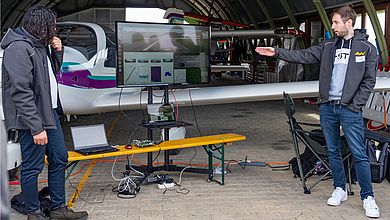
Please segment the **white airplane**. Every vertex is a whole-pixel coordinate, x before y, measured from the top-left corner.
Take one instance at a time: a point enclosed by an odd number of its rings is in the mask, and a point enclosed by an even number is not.
[[[115,67],[115,48],[114,32],[96,24],[80,22],[62,22],[57,24],[57,28],[63,41],[64,47],[64,59],[62,70],[57,74],[59,93],[65,115],[90,114],[122,110],[137,109],[140,105],[140,95],[142,106],[147,103],[147,92],[138,87],[130,88],[116,88]],[[318,81],[303,81],[298,82],[259,84],[190,88],[175,90],[174,97],[171,93],[169,100],[185,105],[190,105],[191,101],[195,105],[219,104],[228,103],[273,100],[282,99],[283,92],[287,92],[293,97],[297,98],[306,97],[316,97],[318,93]],[[271,31],[243,30],[239,31],[222,31],[212,33],[212,37],[251,36],[269,36],[278,35]],[[20,165],[20,149],[17,153],[16,147],[10,142],[8,147],[9,153],[8,169],[12,169]],[[386,77],[388,73],[383,73],[376,80],[375,92],[390,89],[390,78]],[[211,71],[226,71],[249,70],[247,65],[233,65],[229,66],[211,66]],[[157,97],[162,96],[164,91],[153,91]],[[0,65],[4,53],[0,50]],[[154,98],[157,103],[162,101],[158,98]]]
[[[63,22],[56,25],[65,46],[64,61],[62,71],[58,76],[60,96],[65,114],[89,114],[139,108],[141,88],[137,87],[120,89],[115,87],[115,57],[114,32],[96,24],[80,22]],[[318,81],[304,81],[302,82],[260,84],[225,86],[191,88],[175,90],[175,101],[183,105],[191,104],[189,92],[191,92],[192,101],[194,105],[201,105],[282,99],[283,90],[293,97],[316,97],[318,92]],[[275,31],[263,30],[242,30],[238,31],[224,31],[212,32],[211,37],[252,36],[276,36]],[[210,71],[237,70],[249,70],[247,66],[243,65],[222,66],[212,65]],[[380,90],[390,88],[390,80],[386,77],[379,77],[375,89]],[[147,95],[145,90],[142,95],[141,104],[147,104]],[[163,91],[156,91],[157,96],[162,95]],[[88,39],[98,44],[88,44]],[[174,100],[172,94],[169,100]],[[281,33],[285,35],[289,33]]]

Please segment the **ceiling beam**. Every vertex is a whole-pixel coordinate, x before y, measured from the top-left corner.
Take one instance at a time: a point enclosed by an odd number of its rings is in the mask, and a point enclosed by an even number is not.
[[[243,9],[243,10],[247,12],[247,13],[249,17],[251,25],[252,24],[256,27],[257,27],[257,23],[255,18],[253,16],[251,12],[253,10],[249,10],[249,8],[241,1],[243,0],[238,0],[238,1],[240,5]]]
[[[271,29],[276,29],[276,26],[269,11],[265,5],[263,1],[264,0],[256,0],[257,3],[261,10],[265,16],[270,25]]]
[[[299,27],[299,25],[294,15],[292,10],[287,1],[288,0],[280,0],[281,3],[285,11],[286,12],[291,23],[294,27],[296,29],[300,28]]]
[[[382,65],[387,65],[388,63],[389,52],[387,47],[386,40],[383,33],[375,8],[371,0],[363,0],[363,3],[366,10],[370,18],[375,34],[378,44],[378,49],[380,50],[381,62],[382,60]]]
[[[333,38],[333,32],[331,28],[331,24],[329,19],[322,4],[320,0],[313,0],[313,3],[317,11],[324,26],[326,32],[329,33],[331,38]]]

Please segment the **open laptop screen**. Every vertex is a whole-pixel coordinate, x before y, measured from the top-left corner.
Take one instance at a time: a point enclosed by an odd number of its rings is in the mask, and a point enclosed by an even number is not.
[[[98,125],[93,125],[81,126],[71,127],[72,138],[73,140],[74,146],[74,150],[79,150],[88,148],[93,147],[104,146],[108,145],[105,131],[104,124],[96,124]]]

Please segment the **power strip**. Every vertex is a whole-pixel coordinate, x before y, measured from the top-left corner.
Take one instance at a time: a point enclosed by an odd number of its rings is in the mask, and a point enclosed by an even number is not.
[[[220,167],[218,167],[214,169],[213,172],[214,175],[221,175],[222,173],[222,168]],[[225,174],[228,172],[225,170],[224,173]]]
[[[158,188],[160,189],[164,189],[171,188],[175,186],[175,183],[164,183],[160,184],[157,184]]]

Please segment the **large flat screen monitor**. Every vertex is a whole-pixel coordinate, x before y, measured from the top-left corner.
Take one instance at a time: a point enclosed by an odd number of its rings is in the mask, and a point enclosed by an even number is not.
[[[210,79],[210,26],[201,26],[178,24],[137,23],[131,22],[116,22],[117,58],[116,72],[117,86],[120,87],[175,84],[194,84],[209,83]]]

